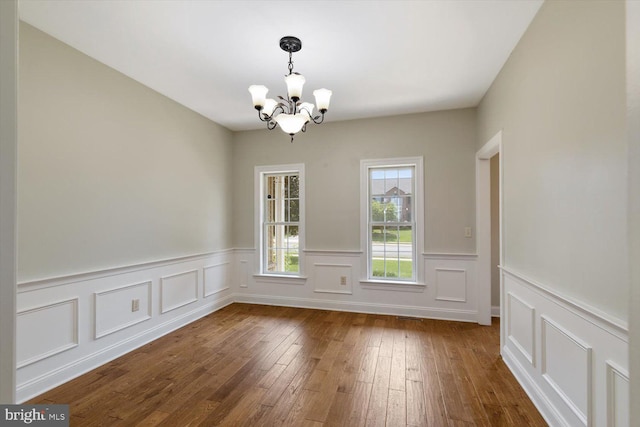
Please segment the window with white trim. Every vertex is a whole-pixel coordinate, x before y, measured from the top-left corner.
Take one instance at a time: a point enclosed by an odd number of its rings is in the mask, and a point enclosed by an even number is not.
[[[422,247],[422,157],[410,158],[373,160],[361,161],[362,200],[361,204],[363,245],[366,250],[368,280],[379,281],[419,282],[419,253]]]
[[[256,167],[260,215],[259,220],[260,270],[261,274],[274,275],[288,275],[297,276],[301,275],[301,258],[304,239],[304,182],[304,172],[303,165],[291,165],[287,166]]]

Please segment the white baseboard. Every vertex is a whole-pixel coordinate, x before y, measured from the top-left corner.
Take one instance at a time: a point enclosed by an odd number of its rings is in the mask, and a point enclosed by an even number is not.
[[[552,403],[541,389],[536,384],[536,383],[514,356],[509,348],[503,347],[502,352],[503,360],[541,414],[545,420],[550,426],[559,427],[571,427],[561,416],[555,409]]]
[[[500,316],[500,306],[492,306],[491,309],[491,316],[499,318]]]
[[[304,298],[275,296],[252,294],[236,294],[234,297],[236,302],[292,307],[318,309],[340,311],[375,314],[403,316],[469,322],[477,322],[477,312],[465,310],[443,309],[430,307],[428,308],[412,306],[368,303],[346,301],[326,300],[315,298]]]

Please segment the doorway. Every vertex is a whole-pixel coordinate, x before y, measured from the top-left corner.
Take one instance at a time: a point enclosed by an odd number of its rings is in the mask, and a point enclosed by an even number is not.
[[[503,307],[500,302],[501,276],[497,266],[502,260],[502,229],[501,225],[502,209],[502,166],[504,157],[502,153],[502,130],[489,140],[476,154],[476,227],[478,264],[477,262],[478,318],[478,324],[490,325],[492,314],[499,315],[501,313],[492,312],[492,307]],[[493,187],[493,199],[496,206],[492,209],[492,187]],[[504,335],[501,324],[501,340]],[[493,168],[494,181],[492,186],[492,170]],[[495,283],[495,290],[491,283]],[[492,227],[492,217],[494,223]]]
[[[498,153],[489,159],[490,165],[490,200],[491,244],[491,258],[490,262],[491,274],[491,318],[500,317],[500,264],[500,172],[500,154]]]

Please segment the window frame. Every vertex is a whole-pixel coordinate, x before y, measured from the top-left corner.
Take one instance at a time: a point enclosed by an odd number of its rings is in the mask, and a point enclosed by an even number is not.
[[[389,284],[393,286],[410,285],[424,285],[424,263],[422,254],[424,245],[424,184],[423,159],[420,155],[415,157],[409,157],[360,160],[360,196],[361,248],[364,258],[362,265],[362,283],[369,284]],[[374,276],[372,274],[372,240],[370,234],[370,201],[372,197],[370,193],[370,173],[371,169],[395,168],[406,168],[411,166],[414,170],[413,219],[413,270],[412,279]]]
[[[254,230],[255,234],[257,275],[261,276],[291,278],[300,278],[304,277],[305,221],[305,171],[304,164],[289,164],[285,165],[272,165],[256,166],[254,170],[254,203],[255,219]],[[298,174],[299,212],[297,224],[298,228],[298,272],[268,272],[265,260],[266,251],[265,244],[265,199],[266,177],[270,175],[276,175],[279,174]]]

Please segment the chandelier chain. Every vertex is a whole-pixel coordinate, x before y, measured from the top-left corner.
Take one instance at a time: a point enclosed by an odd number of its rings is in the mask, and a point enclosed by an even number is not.
[[[292,52],[290,50],[289,55],[289,59],[288,68],[289,74],[290,76],[293,72],[293,71]]]

